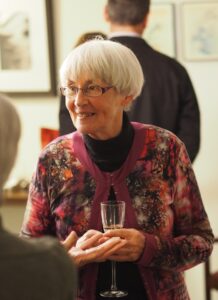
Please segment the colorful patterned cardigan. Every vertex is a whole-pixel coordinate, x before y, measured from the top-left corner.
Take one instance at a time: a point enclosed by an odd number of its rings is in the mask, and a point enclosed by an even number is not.
[[[199,190],[187,152],[184,145],[175,135],[168,131],[154,126],[133,123],[135,134],[133,144],[126,161],[120,169],[111,173],[101,171],[90,158],[85,146],[82,135],[76,132],[58,138],[43,149],[38,162],[37,169],[32,180],[21,235],[35,237],[46,235],[53,235],[62,241],[73,229],[80,236],[90,228],[102,230],[100,215],[100,202],[107,200],[110,186],[113,185],[118,200],[124,200],[126,204],[126,213],[125,228],[137,228],[144,233],[146,240],[144,250],[140,258],[136,263],[141,273],[147,294],[150,300],[185,300],[189,299],[183,276],[183,271],[205,261],[211,253],[213,245],[213,234],[201,198]],[[94,263],[87,265],[80,269],[80,283],[77,299],[94,300],[98,264]]]

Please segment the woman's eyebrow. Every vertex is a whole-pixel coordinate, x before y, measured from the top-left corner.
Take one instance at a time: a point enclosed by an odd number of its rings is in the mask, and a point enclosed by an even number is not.
[[[94,81],[92,80],[87,80],[86,82],[85,80],[84,86],[94,83]],[[74,85],[77,83],[74,81],[68,80],[68,85],[71,86],[69,85]]]

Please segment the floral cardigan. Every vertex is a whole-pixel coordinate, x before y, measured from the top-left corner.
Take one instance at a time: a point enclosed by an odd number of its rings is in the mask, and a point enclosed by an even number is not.
[[[82,135],[77,132],[60,137],[52,142],[42,150],[35,173],[31,182],[27,206],[21,232],[22,236],[36,237],[46,235],[53,235],[62,241],[74,229],[79,237],[90,228],[101,230],[100,202],[107,200],[110,186],[113,184],[117,199],[126,201],[126,214],[125,227],[138,229],[145,234],[145,247],[140,259],[136,262],[142,277],[149,300],[189,300],[183,277],[183,271],[205,261],[211,253],[213,245],[213,234],[201,198],[199,190],[191,164],[184,145],[175,135],[168,131],[151,125],[144,125],[137,123],[132,123],[135,131],[134,141],[126,161],[119,170],[111,173],[101,171],[90,158],[85,146]],[[80,269],[80,282],[77,299],[94,300],[97,275],[98,263],[87,264],[87,265]]]

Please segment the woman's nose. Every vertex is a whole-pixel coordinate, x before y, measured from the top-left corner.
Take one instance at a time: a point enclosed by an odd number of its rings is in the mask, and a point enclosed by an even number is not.
[[[87,97],[86,97],[81,89],[79,89],[74,99],[75,105],[79,106],[87,104]]]

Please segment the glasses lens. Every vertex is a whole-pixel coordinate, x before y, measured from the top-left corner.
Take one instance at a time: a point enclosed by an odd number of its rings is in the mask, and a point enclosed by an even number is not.
[[[100,86],[96,85],[92,85],[88,86],[85,90],[85,94],[88,96],[100,96],[102,93],[102,88]]]
[[[75,87],[71,86],[73,87],[68,87],[62,88],[62,91],[63,95],[67,96],[68,97],[72,97],[77,95],[78,89],[79,88]]]
[[[89,85],[88,87],[84,88],[79,88],[75,86],[61,88],[61,91],[64,96],[71,97],[75,97],[80,89],[81,91],[82,89],[83,94],[87,96],[94,97],[102,95],[108,88],[103,88],[97,85]]]

